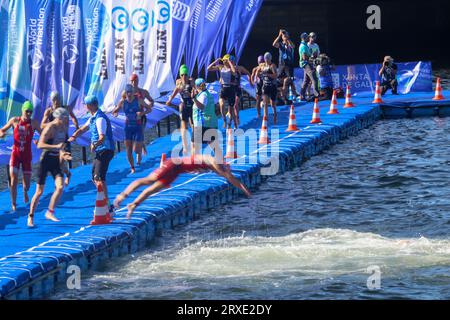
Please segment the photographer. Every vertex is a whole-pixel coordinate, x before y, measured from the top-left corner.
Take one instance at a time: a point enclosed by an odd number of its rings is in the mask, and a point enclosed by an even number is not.
[[[325,54],[320,54],[318,58],[315,60],[316,70],[319,76],[320,84],[320,96],[319,100],[330,100],[332,97],[334,86],[331,72],[334,68],[329,57]]]
[[[297,94],[294,82],[294,56],[295,44],[291,40],[289,34],[286,30],[281,29],[278,36],[273,43],[273,47],[279,49],[279,62],[278,75],[283,78],[281,83],[282,87],[282,97],[285,102],[289,87],[290,87],[294,96],[297,96]]]
[[[397,71],[397,66],[394,62],[393,58],[389,56],[385,56],[383,61],[382,66],[379,72],[379,76],[381,77],[381,94],[383,95],[387,92],[388,88],[392,90],[392,94],[397,95],[398,93],[397,94],[398,83],[396,79]]]
[[[307,42],[309,36],[305,33],[301,33],[301,38],[302,42],[301,42],[299,50],[300,56],[300,66],[304,71],[304,77],[302,86],[301,91],[301,99],[306,101],[306,92],[309,84],[312,83],[313,88],[314,92],[314,98],[317,98],[319,96],[318,89],[318,82],[317,75],[313,66],[310,61],[312,54],[311,50],[308,45]]]

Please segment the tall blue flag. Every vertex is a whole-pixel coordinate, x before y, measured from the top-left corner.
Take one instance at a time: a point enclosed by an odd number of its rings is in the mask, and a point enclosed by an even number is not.
[[[217,0],[207,0],[206,14],[205,17],[204,31],[202,37],[202,44],[201,48],[198,53],[198,62],[199,70],[206,64],[214,49],[214,44],[216,40],[220,35],[220,31],[226,20],[229,11],[232,7],[233,1]]]
[[[186,44],[187,34],[188,33],[193,16],[198,4],[201,0],[174,0],[172,8],[172,41],[171,64],[172,69],[173,77],[176,78],[178,74],[178,69],[181,63],[181,62]],[[192,72],[192,69],[189,70]]]
[[[81,105],[83,88],[86,71],[86,46],[84,33],[83,14],[82,6],[83,0],[69,0],[63,2],[61,7],[62,31],[62,50],[61,54],[62,64],[62,95],[66,104],[73,108]]]
[[[190,22],[189,29],[187,33],[186,42],[185,58],[186,64],[191,72],[195,65],[199,50],[204,43],[203,32],[204,34],[204,28],[206,9],[207,0],[199,0],[196,5]]]
[[[255,21],[262,4],[263,0],[242,0],[234,2],[233,15],[232,20],[229,25],[229,29],[227,39],[227,51],[231,51],[234,46],[236,54],[238,61],[245,46],[247,39]]]

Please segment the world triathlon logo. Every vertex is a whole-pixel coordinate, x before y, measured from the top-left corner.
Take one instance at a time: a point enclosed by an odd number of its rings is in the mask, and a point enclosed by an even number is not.
[[[155,10],[149,11],[143,8],[137,8],[131,11],[121,6],[113,7],[111,14],[111,24],[113,29],[119,32],[124,31],[131,27],[134,32],[141,33],[146,32],[149,28],[153,28],[156,24],[161,25],[167,24],[171,18],[182,21],[188,21],[190,17],[190,7],[179,1],[173,1],[172,9],[168,1],[162,0],[158,0]]]

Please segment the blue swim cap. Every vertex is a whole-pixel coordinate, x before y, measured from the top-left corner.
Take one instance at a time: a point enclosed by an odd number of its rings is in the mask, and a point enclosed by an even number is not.
[[[198,87],[205,83],[205,80],[203,78],[199,78],[195,80],[195,85]]]
[[[231,55],[230,54],[229,59],[231,62],[235,62],[236,59],[235,56]]]
[[[133,92],[134,90],[133,86],[131,84],[127,84],[125,87],[125,92]]]
[[[89,95],[84,98],[84,104],[87,105],[91,105],[93,104],[98,105],[98,100],[96,96],[92,95]]]

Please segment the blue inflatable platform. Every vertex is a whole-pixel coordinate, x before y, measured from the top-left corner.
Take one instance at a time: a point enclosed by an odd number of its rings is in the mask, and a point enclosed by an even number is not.
[[[97,192],[90,180],[91,166],[87,165],[74,169],[71,184],[66,188],[56,212],[62,222],[56,223],[46,221],[44,215],[53,190],[53,180],[49,177],[35,217],[36,228],[30,229],[26,227],[28,206],[18,204],[18,212],[10,213],[10,201],[8,189],[0,193],[0,299],[42,299],[53,293],[59,284],[63,284],[71,274],[71,265],[79,267],[82,272],[89,270],[95,271],[106,261],[121,256],[134,253],[147,247],[163,228],[173,228],[198,218],[206,211],[223,205],[242,195],[224,179],[212,173],[198,174],[183,174],[175,182],[172,187],[151,197],[140,206],[130,220],[125,218],[125,208],[118,211],[112,224],[101,226],[90,226]],[[264,173],[272,164],[267,160],[280,159],[276,174],[292,169],[321,151],[371,125],[383,117],[390,118],[417,116],[448,115],[450,100],[432,101],[432,92],[396,96],[386,95],[382,105],[371,104],[373,97],[353,97],[356,108],[343,109],[344,100],[339,98],[338,115],[327,115],[330,101],[320,102],[322,124],[311,125],[313,103],[295,104],[295,110],[299,131],[286,132],[290,110],[289,106],[278,107],[279,117],[278,126],[273,125],[271,115],[269,119],[269,133],[272,143],[268,146],[259,146],[255,149],[238,150],[239,159],[231,161],[233,173],[249,187],[254,188],[265,181]],[[134,175],[130,175],[125,153],[118,153],[111,164],[107,179],[110,195],[112,199],[134,180],[146,176],[159,165],[161,153],[170,154],[173,147],[178,143],[167,136],[156,140],[147,147],[148,155]],[[241,111],[241,129],[255,129],[259,137],[261,120],[257,120],[255,109]],[[22,199],[21,188],[18,187],[18,199]],[[444,97],[450,97],[450,92],[444,91]],[[279,129],[278,136],[274,135],[273,129]],[[30,196],[34,193],[36,187],[32,186]],[[128,198],[133,199],[138,192]]]

